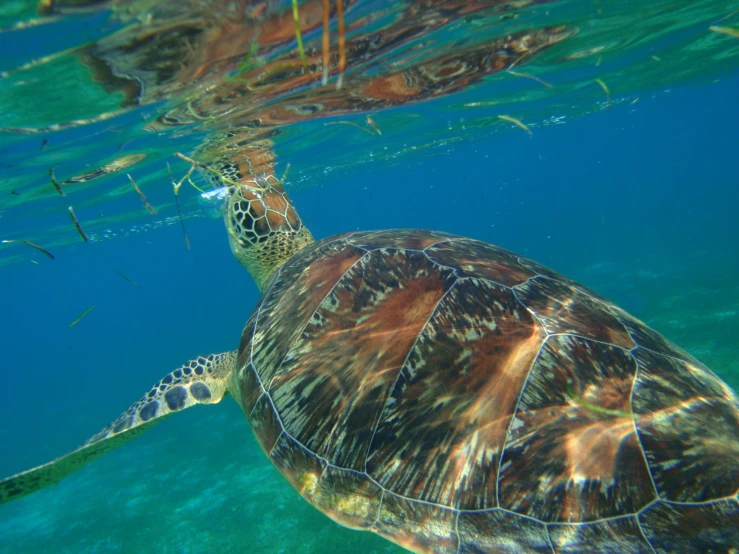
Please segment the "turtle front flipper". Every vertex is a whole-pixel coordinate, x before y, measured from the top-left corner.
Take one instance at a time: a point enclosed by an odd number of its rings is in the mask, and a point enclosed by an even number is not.
[[[149,429],[165,417],[195,405],[218,403],[229,391],[230,379],[236,360],[235,351],[196,358],[188,362],[162,379],[146,394],[113,422],[72,452],[45,464],[4,479],[0,483],[0,504],[19,498],[56,483],[73,472]]]

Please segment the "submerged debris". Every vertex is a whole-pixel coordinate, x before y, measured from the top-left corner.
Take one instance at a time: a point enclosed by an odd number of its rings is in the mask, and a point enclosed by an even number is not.
[[[338,124],[347,125],[353,126],[375,137],[375,133],[374,131],[354,122],[348,121],[336,121],[332,122],[327,122],[323,125],[334,125]]]
[[[101,167],[77,176],[71,178],[64,181],[63,184],[73,184],[86,182],[99,177],[125,169],[137,163],[145,158],[147,154],[141,153],[135,153],[126,155],[116,159],[109,163]]]
[[[135,190],[145,205],[152,215],[157,215],[156,211],[151,205],[146,198],[130,174],[126,174],[128,178],[132,184]]]
[[[119,270],[116,272],[125,280],[131,284],[135,287],[143,290],[143,287],[128,277],[123,273]]]
[[[50,252],[32,242],[26,240],[20,239],[7,239],[2,241],[2,243],[20,243],[25,244],[37,250],[42,253],[48,257],[52,260],[56,259]]]
[[[531,79],[540,83],[544,85],[549,88],[553,88],[553,85],[549,83],[538,77],[524,73],[517,72],[512,70],[508,70],[507,72],[512,75],[520,77]]]
[[[583,398],[576,395],[573,390],[573,380],[568,378],[566,388],[566,395],[572,402],[578,406],[599,414],[615,417],[624,417],[632,419],[634,418],[633,414],[625,411],[604,408],[586,401]]]
[[[329,0],[323,0],[323,18],[322,23],[323,23],[322,46],[322,79],[321,84],[325,86],[327,84],[328,80],[330,65],[330,36],[329,32],[330,26],[330,19]]]
[[[291,165],[290,163],[287,163],[285,170],[280,180],[280,183],[284,183],[290,169]]]
[[[598,83],[605,93],[606,94],[607,102],[607,109],[610,109],[611,105],[611,96],[609,88],[607,86],[604,81],[599,78],[597,78],[594,82]]]
[[[530,135],[532,135],[532,132],[528,126],[519,120],[513,117],[506,115],[497,115],[498,118],[508,122],[512,123],[528,133]]]
[[[739,38],[739,29],[729,27],[721,26],[709,26],[709,30],[714,32],[731,36],[735,38]]]
[[[345,28],[343,4],[343,0],[337,0],[337,13],[339,38],[338,42],[339,48],[339,65],[338,69],[339,73],[336,86],[337,90],[342,88],[344,72],[346,67],[345,38]]]
[[[71,328],[81,321],[81,320],[96,306],[92,305],[88,308],[67,326],[69,327],[67,328]]]
[[[370,116],[371,115],[367,115],[366,118],[367,123],[375,130],[378,135],[382,135],[381,131],[377,125]]]
[[[73,223],[77,231],[85,243],[89,240],[87,235],[83,230],[75,214],[72,206],[68,206],[68,212]]]
[[[308,74],[308,69],[306,56],[304,46],[302,39],[302,34],[300,28],[298,5],[298,0],[292,0],[292,10],[294,25],[295,32],[295,36],[300,57],[303,67],[304,72]]]

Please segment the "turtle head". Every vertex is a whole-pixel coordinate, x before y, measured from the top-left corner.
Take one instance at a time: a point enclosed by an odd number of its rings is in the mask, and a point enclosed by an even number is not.
[[[261,292],[275,271],[295,253],[313,241],[311,233],[303,224],[290,199],[279,182],[274,177],[264,182],[248,182],[232,183],[228,185],[224,216],[229,240],[234,257],[250,272]]]

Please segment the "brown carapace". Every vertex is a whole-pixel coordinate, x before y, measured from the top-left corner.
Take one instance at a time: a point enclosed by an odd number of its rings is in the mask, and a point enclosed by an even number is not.
[[[238,396],[261,446],[272,462],[303,497],[342,525],[376,532],[415,552],[726,552],[739,545],[739,403],[735,394],[704,366],[642,323],[580,285],[507,250],[469,239],[419,229],[355,233],[327,239],[306,247],[280,268],[246,326],[238,352]]]

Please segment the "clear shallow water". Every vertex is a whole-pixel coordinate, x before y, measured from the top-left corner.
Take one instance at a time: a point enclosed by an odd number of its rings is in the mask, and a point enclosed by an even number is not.
[[[738,389],[739,294],[737,249],[739,198],[735,161],[739,118],[735,105],[739,73],[717,70],[715,77],[632,91],[639,102],[614,101],[612,107],[557,125],[534,127],[532,136],[516,128],[462,127],[454,107],[469,101],[456,96],[422,105],[431,121],[423,135],[399,127],[397,139],[381,119],[398,117],[402,109],[373,116],[384,131],[382,138],[356,133],[347,125],[303,149],[315,121],[289,127],[275,149],[299,177],[290,192],[307,225],[318,238],[353,229],[426,226],[497,243],[541,262],[599,291],[691,352]],[[59,199],[46,181],[49,195],[21,203],[3,187],[2,237],[35,232],[42,238],[61,233],[53,262],[17,244],[0,251],[14,261],[1,267],[4,365],[0,408],[1,476],[45,462],[74,448],[114,418],[163,375],[195,355],[232,349],[259,294],[247,275],[230,256],[221,221],[202,214],[194,191],[188,191],[187,223],[192,249],[185,250],[178,224],[165,224],[176,208],[163,201],[159,217],[149,217],[129,189],[124,195],[121,174],[93,182],[78,195],[94,209],[132,211],[136,217],[111,228],[110,238],[85,244],[76,239],[64,212],[71,198]],[[206,552],[387,552],[399,549],[374,536],[341,529],[302,501],[262,456],[239,409],[228,401],[218,406],[188,410],[53,487],[0,508],[0,552]],[[408,149],[397,159],[368,159],[368,140],[375,154],[398,139],[407,141]],[[445,138],[445,118],[455,129],[456,140],[431,148],[412,150],[435,136]],[[100,160],[83,140],[72,159],[95,166]],[[163,152],[187,147],[168,138],[152,137]],[[92,303],[96,308],[72,330],[66,325]],[[359,165],[334,162],[354,151]],[[137,290],[115,272],[120,270],[144,288]],[[56,216],[60,222],[53,232],[44,224]],[[13,145],[2,161],[15,163]],[[92,225],[89,232],[102,235],[105,227]],[[145,189],[153,204],[159,193]],[[170,194],[166,180],[160,194]]]
[[[415,155],[445,155],[470,136],[508,136],[522,131],[498,115],[514,116],[534,130],[616,106],[636,102],[672,86],[704,84],[731,73],[739,63],[739,43],[733,36],[711,31],[711,27],[737,28],[739,4],[736,0],[663,0],[659,2],[532,1],[479,3],[447,3],[447,7],[420,9],[413,2],[358,2],[347,9],[347,44],[393,44],[376,48],[347,66],[345,97],[334,96],[335,71],[327,87],[320,87],[320,69],[302,79],[291,23],[278,19],[290,2],[268,2],[265,14],[285,28],[281,34],[256,21],[227,34],[221,21],[244,21],[225,8],[201,10],[199,0],[169,4],[144,0],[98,3],[98,9],[66,9],[61,16],[38,18],[33,0],[13,0],[0,7],[0,50],[3,54],[0,83],[0,144],[4,217],[14,237],[54,246],[79,240],[60,204],[72,203],[92,241],[154,225],[176,213],[165,163],[171,162],[178,176],[188,169],[171,154],[192,151],[207,132],[242,124],[273,137],[279,157],[278,176],[291,164],[286,183],[291,189],[315,187],[317,174],[353,175],[412,160]],[[410,68],[429,74],[445,60],[448,72],[474,68],[483,52],[490,65],[500,51],[516,51],[508,43],[539,32],[557,37],[549,47],[534,40],[522,41],[531,50],[507,70],[468,71],[470,77],[410,99],[401,107],[389,84],[367,85]],[[50,167],[61,183],[129,154],[146,154],[146,158],[128,169],[163,217],[150,218],[122,171],[64,188],[71,198],[60,199],[49,182]],[[166,34],[160,28],[189,29],[193,19],[213,35],[201,47],[211,54],[192,55],[193,40],[184,30]],[[189,189],[181,198],[186,217],[202,215],[195,190]],[[320,59],[320,27],[305,31],[306,50]],[[338,121],[364,125],[367,109],[383,132],[381,138]],[[1,249],[0,264],[28,258],[29,252]],[[140,36],[171,37],[156,49]],[[239,86],[237,108],[226,100]],[[100,68],[105,64],[113,68],[114,78]],[[61,131],[43,132],[52,125],[61,125]],[[372,102],[358,102],[377,92]],[[335,17],[331,34],[336,41]],[[303,12],[312,13],[308,2]]]

